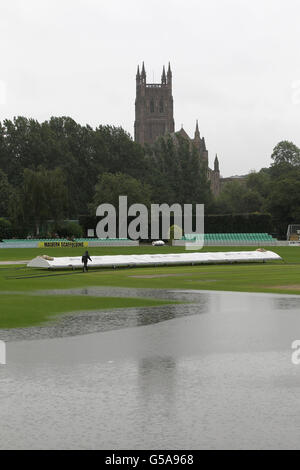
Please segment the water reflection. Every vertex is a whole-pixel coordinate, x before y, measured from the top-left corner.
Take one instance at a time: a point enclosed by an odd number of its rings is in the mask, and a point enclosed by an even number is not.
[[[37,330],[38,339],[44,333],[64,336],[77,331],[78,336],[30,341],[11,341],[8,345],[8,365],[0,369],[0,448],[109,449],[190,449],[299,448],[299,368],[291,364],[291,341],[300,336],[299,300],[282,296],[234,293],[164,291],[164,298],[191,300],[196,303],[155,308],[83,313],[64,317],[62,324]],[[100,332],[82,335],[96,328]],[[158,295],[152,291],[149,295]]]
[[[280,313],[284,311],[300,311],[300,298],[292,296],[286,296],[267,294],[234,293],[228,292],[184,290],[169,290],[89,287],[82,289],[43,291],[49,295],[73,295],[123,297],[133,297],[180,301],[186,303],[161,306],[110,310],[100,310],[77,312],[58,316],[43,326],[5,330],[0,330],[0,338],[5,341],[14,341],[28,339],[38,339],[73,336],[143,326],[170,321],[179,318],[202,314],[207,314],[205,334],[201,333],[199,339],[203,345],[212,343],[224,333],[232,336],[233,346],[240,347],[253,344],[254,339],[262,348],[263,342],[269,345],[272,341],[276,346],[286,334],[286,341],[292,341],[285,319]],[[220,316],[217,322],[210,315],[216,315]],[[300,314],[297,318],[300,336]]]
[[[273,301],[274,309],[279,310],[283,310],[298,309],[300,314],[300,298],[294,297],[287,297],[289,296],[283,297],[280,296],[273,298]]]
[[[191,294],[182,294],[175,292],[151,290],[125,289],[109,288],[104,291],[100,288],[90,288],[70,291],[65,295],[89,295],[94,296],[96,295],[103,296],[104,292],[106,296],[131,297],[149,298],[167,300],[176,300],[194,303],[178,304],[173,304],[162,306],[134,308],[129,308],[109,310],[96,310],[60,315],[55,318],[48,323],[42,326],[4,330],[0,330],[1,339],[7,341],[14,341],[28,339],[37,339],[74,336],[93,333],[148,325],[167,321],[185,316],[196,315],[209,311],[210,296],[206,294],[195,296]],[[61,294],[61,291],[53,291],[52,295]]]
[[[138,392],[139,408],[144,409],[147,419],[144,423],[145,428],[149,428],[149,416],[155,417],[158,414],[162,414],[165,418],[170,418],[174,412],[174,401],[176,393],[176,360],[172,357],[145,357],[138,361]]]

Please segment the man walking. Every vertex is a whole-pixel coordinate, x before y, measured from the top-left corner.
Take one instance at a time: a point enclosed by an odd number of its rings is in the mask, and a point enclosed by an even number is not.
[[[92,260],[89,255],[88,251],[86,251],[82,257],[83,268],[83,272],[88,272],[88,260],[92,261]]]

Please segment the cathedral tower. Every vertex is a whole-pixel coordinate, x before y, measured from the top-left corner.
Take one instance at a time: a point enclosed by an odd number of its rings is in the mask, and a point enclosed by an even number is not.
[[[147,83],[146,78],[146,72],[143,62],[141,73],[139,67],[137,68],[136,83],[135,120],[134,129],[135,141],[143,145],[146,143],[153,144],[157,138],[166,134],[174,132],[173,103],[172,88],[172,74],[169,62],[167,74],[164,66],[160,83]]]

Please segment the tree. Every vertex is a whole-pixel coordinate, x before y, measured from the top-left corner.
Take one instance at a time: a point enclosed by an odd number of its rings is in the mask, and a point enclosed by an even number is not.
[[[253,171],[247,176],[246,181],[246,186],[249,190],[256,191],[263,199],[267,198],[268,195],[270,191],[271,179],[270,169],[264,168],[257,172]]]
[[[243,195],[242,200],[243,211],[244,213],[248,213],[261,212],[263,207],[264,201],[263,197],[261,196],[257,190],[248,189]]]
[[[209,204],[212,198],[209,181],[207,175],[207,166],[200,161],[199,154],[195,148],[191,146],[189,141],[178,134],[175,140],[170,136],[158,139],[155,144],[147,149],[148,159],[150,163],[149,178],[148,180],[153,188],[152,195],[153,202],[161,203],[164,202],[170,205],[174,203],[185,204],[194,204],[199,203]]]
[[[65,183],[65,179],[61,169],[50,170],[40,167],[37,172],[29,169],[24,169],[24,180],[21,194],[22,194],[23,217],[25,222],[28,222],[35,227],[36,235],[40,235],[40,225],[48,219],[54,219],[55,222],[62,218],[66,206],[67,194]]]
[[[171,204],[174,202],[180,202],[182,191],[182,169],[180,164],[178,152],[171,137],[165,137],[157,140],[153,146],[148,146],[147,149],[149,166],[148,177],[147,181],[149,182],[152,188],[152,201],[155,203],[164,203]]]
[[[128,206],[136,203],[140,203],[149,207],[151,199],[151,189],[148,184],[144,184],[140,181],[128,175],[121,173],[114,174],[110,173],[104,173],[98,177],[98,182],[95,187],[95,192],[92,205],[90,207],[92,214],[95,214],[95,210],[100,204],[107,203],[112,204],[117,210],[119,206],[119,196],[127,196],[127,200]]]
[[[300,187],[299,183],[300,179],[300,169],[295,170],[291,174],[285,175],[273,181],[267,201],[267,207],[274,217],[279,220],[287,223],[300,222],[300,213],[299,209],[300,205]]]
[[[300,150],[294,143],[287,141],[280,141],[275,147],[271,156],[272,160],[273,160],[275,165],[285,164],[289,164],[293,166],[300,166]]]
[[[7,220],[3,218],[0,218],[0,242],[2,239],[9,238],[10,238],[12,234],[12,228],[11,223]]]
[[[220,194],[216,200],[217,213],[223,213],[227,214],[236,213],[240,213],[244,212],[243,202],[243,198],[246,191],[245,186],[241,183],[237,181],[232,181],[225,184]]]
[[[4,217],[8,216],[9,210],[8,205],[9,207],[9,201],[12,190],[12,188],[8,181],[7,175],[0,169],[0,217]]]

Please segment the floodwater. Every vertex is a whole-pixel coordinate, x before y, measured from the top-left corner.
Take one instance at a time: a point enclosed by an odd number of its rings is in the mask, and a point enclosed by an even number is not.
[[[300,449],[300,366],[292,365],[292,342],[300,337],[300,296],[199,291],[168,291],[117,289],[106,290],[107,295],[154,297],[188,301],[193,303],[150,308],[79,313],[60,317],[55,325],[11,331],[0,330],[0,339],[7,341],[7,365],[0,365],[0,449],[254,449]],[[69,295],[103,295],[103,289],[68,291]]]

